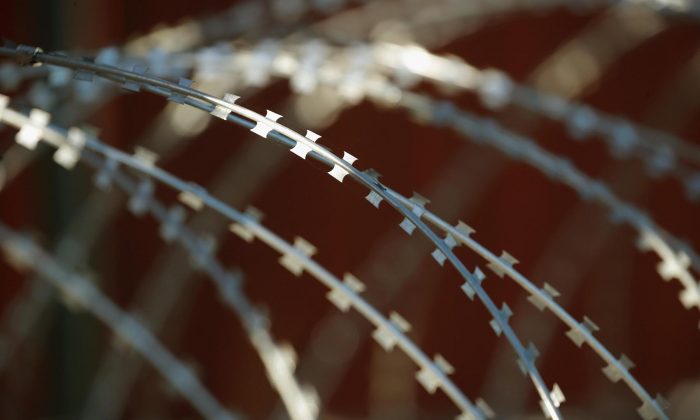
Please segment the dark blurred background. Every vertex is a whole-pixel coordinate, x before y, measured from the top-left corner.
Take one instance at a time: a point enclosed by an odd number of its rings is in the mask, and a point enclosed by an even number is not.
[[[700,419],[700,338],[697,309],[685,310],[678,301],[679,283],[662,281],[656,270],[657,256],[637,250],[635,231],[610,222],[604,207],[583,201],[569,189],[485,145],[470,144],[451,131],[420,124],[403,111],[379,107],[367,101],[317,121],[298,110],[318,99],[295,96],[286,80],[278,80],[241,99],[241,103],[259,112],[269,109],[281,113],[293,128],[304,129],[313,121],[324,145],[359,156],[358,168],[377,168],[386,184],[408,196],[414,190],[432,199],[429,208],[450,222],[462,220],[476,229],[475,238],[498,254],[503,248],[519,259],[518,269],[539,285],[546,281],[562,292],[559,302],[578,319],[588,315],[601,329],[596,335],[615,355],[624,353],[637,364],[632,373],[653,394],[660,393],[671,401],[673,418]],[[454,382],[470,397],[482,396],[501,418],[541,417],[531,382],[520,373],[506,341],[493,335],[483,306],[465,299],[458,274],[450,267],[441,268],[430,258],[431,245],[419,235],[407,236],[397,226],[402,219],[386,207],[376,211],[363,200],[365,192],[351,183],[339,184],[312,165],[234,125],[209,120],[205,130],[159,162],[180,177],[208,187],[231,184],[224,200],[242,210],[248,203],[265,212],[265,224],[290,242],[299,234],[318,248],[317,260],[338,276],[350,271],[367,284],[366,298],[386,314],[395,309],[413,324],[410,335],[429,355],[439,351],[455,367]],[[480,68],[499,68],[518,81],[676,135],[693,144],[700,138],[700,19],[638,7],[592,7],[579,10],[553,5],[536,10],[520,7],[468,17],[444,15],[411,32],[411,21],[400,14],[352,32],[339,23],[313,27],[329,17],[318,10],[295,20],[272,20],[240,35],[248,44],[297,32],[343,40],[372,40],[394,27],[434,53],[455,55]],[[281,406],[237,319],[222,305],[213,286],[185,263],[186,253],[160,239],[156,222],[129,214],[118,191],[94,192],[91,170],[84,167],[68,172],[53,163],[48,148],[32,152],[40,157],[0,190],[0,221],[36,235],[47,249],[55,251],[65,233],[74,228],[93,238],[84,259],[69,265],[95,280],[110,298],[146,319],[157,310],[159,294],[176,296],[156,334],[177,356],[194,366],[207,388],[227,406],[256,419],[283,416]],[[221,231],[217,255],[227,267],[240,267],[246,274],[246,290],[253,301],[268,309],[274,336],[290,342],[299,355],[298,378],[316,387],[322,399],[321,418],[443,419],[459,415],[444,395],[426,393],[413,378],[416,367],[398,350],[386,354],[370,337],[370,328],[356,313],[340,314],[325,297],[326,290],[306,273],[297,279],[277,263],[278,255],[260,243],[249,244],[222,230],[226,221],[204,209],[199,229]],[[0,418],[79,418],[86,415],[99,380],[115,380],[123,367],[142,362],[129,350],[114,351],[112,334],[87,314],[69,309],[52,296],[26,335],[17,336],[6,319],[3,340],[15,348],[0,372]],[[3,2],[0,18],[3,36],[20,43],[92,56],[100,48],[120,45],[161,25],[170,26],[231,8],[232,1],[30,1]],[[541,146],[569,158],[588,175],[605,180],[619,196],[647,210],[658,224],[696,246],[700,243],[699,205],[686,199],[681,184],[668,177],[652,178],[636,160],[613,160],[600,140],[574,142],[563,124],[510,106],[496,112],[483,106],[473,92],[447,92],[422,82],[416,90],[449,97],[465,109],[494,118],[508,128],[536,139]],[[513,310],[512,326],[524,341],[533,340],[542,353],[537,363],[547,384],[559,383],[567,398],[561,411],[572,418],[636,419],[637,399],[621,384],[611,384],[599,370],[605,366],[588,347],[577,349],[565,335],[566,329],[551,313],[537,311],[515,285],[490,273],[484,285],[496,302],[506,301]],[[99,128],[100,139],[127,152],[149,136],[152,150],[168,150],[168,132],[153,127],[166,104],[162,98],[141,93],[119,95],[89,110],[67,99],[51,104],[52,122],[65,127],[83,122]],[[194,418],[197,414],[145,364],[125,386],[126,399],[113,398],[117,418]],[[3,263],[0,267],[0,315],[7,316],[14,302],[31,303],[33,275],[18,273]],[[100,225],[81,213],[89,199],[98,207],[117,202],[115,213]],[[30,106],[29,81],[5,93]],[[469,268],[484,262],[464,247],[456,252]],[[15,132],[7,127],[0,131],[0,150],[11,148]],[[239,164],[236,178],[217,180],[222,169]],[[188,281],[155,283],[155,278],[184,274]],[[355,2],[331,14],[367,7]],[[176,195],[163,189],[158,196],[171,203]],[[107,356],[115,368],[105,374]],[[262,1],[266,14],[274,6]]]

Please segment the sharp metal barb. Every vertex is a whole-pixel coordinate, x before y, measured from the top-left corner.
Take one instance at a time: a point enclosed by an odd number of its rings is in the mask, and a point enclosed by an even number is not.
[[[190,183],[187,190],[180,192],[178,196],[179,201],[196,211],[200,211],[204,206],[202,199],[199,197],[205,192],[204,188],[196,184]]]
[[[174,92],[167,97],[169,101],[180,104],[184,104],[185,100],[185,96]],[[191,88],[193,85],[193,80],[181,77],[180,77],[178,81],[178,85],[185,88]],[[224,96],[224,101],[229,102],[232,98]],[[219,109],[219,114],[222,111]],[[214,115],[218,117],[220,115]],[[235,102],[235,99],[232,100]]]
[[[440,266],[443,266],[446,259],[445,255],[438,247],[432,252],[432,256]],[[458,244],[458,243],[451,234],[447,233],[444,242],[447,247],[451,250],[455,248]]]
[[[509,306],[504,302],[500,310],[490,322],[490,324],[497,336],[500,336],[503,331],[503,325],[507,325],[509,319],[512,315],[512,311]]]
[[[465,281],[461,287],[463,291],[468,297],[472,301],[476,293],[470,281]],[[484,281],[485,277],[484,273],[477,267],[472,275],[473,281],[480,285]]]
[[[301,275],[304,270],[304,263],[302,259],[304,257],[309,257],[317,253],[317,248],[304,239],[300,237],[296,237],[294,241],[294,251],[286,253],[279,259],[280,264],[297,277]]]
[[[622,371],[627,371],[631,369],[635,366],[633,362],[623,353],[617,363],[612,363],[602,369],[603,373],[607,376],[610,381],[614,383],[618,382],[622,377]]]
[[[140,92],[141,86],[138,82],[131,80],[127,80],[121,85],[122,89],[130,91],[135,93]],[[132,71],[133,73],[142,75],[146,73],[147,67],[137,64],[133,66]]]
[[[527,364],[534,365],[536,359],[540,354],[538,350],[534,344],[530,342],[527,348],[525,355],[526,356],[525,361],[518,359],[517,362],[521,371],[523,375],[527,375]]]
[[[297,142],[296,144],[290,151],[303,159],[306,159],[306,155],[311,151],[311,148],[303,143]],[[307,130],[305,137],[311,141],[316,142],[321,136],[309,130]]]
[[[438,389],[441,384],[440,378],[436,375],[434,371],[424,367],[423,369],[416,373],[416,380],[425,388],[428,393],[433,394]],[[446,361],[442,355],[436,354],[434,358],[434,362],[441,372],[447,375],[454,373],[454,368]]]
[[[495,264],[490,261],[487,265],[493,272],[501,278],[503,278],[506,272],[504,267],[508,267],[512,268],[515,263],[516,265],[519,261],[506,251],[502,251],[500,258],[502,264]]]
[[[581,347],[583,343],[587,341],[585,338],[585,334],[591,335],[595,332],[599,330],[599,327],[594,323],[589,318],[584,316],[584,321],[580,324],[580,328],[571,328],[566,334],[574,343],[577,347]]]
[[[282,116],[271,111],[267,109],[265,119],[268,122],[257,121],[256,125],[250,131],[260,136],[260,137],[267,138],[269,132],[275,128],[269,122],[276,122]]]
[[[370,189],[368,195],[364,198],[371,204],[376,208],[379,208],[379,206],[383,200],[382,196],[373,190]],[[375,169],[371,168],[363,172],[369,179],[373,180],[376,184],[380,185],[379,178],[381,176]]]
[[[553,301],[554,298],[560,296],[559,292],[547,283],[545,283],[543,288],[541,289],[539,293],[533,293],[527,298],[535,307],[541,311],[548,307],[548,303]]]
[[[246,223],[241,223],[235,222],[229,225],[229,229],[235,234],[244,240],[249,243],[253,241],[255,237],[254,233],[246,227]],[[263,213],[255,207],[248,206],[245,212],[244,216],[246,220],[250,220],[252,222],[257,223],[261,221],[263,217]]]
[[[326,295],[329,300],[338,307],[341,311],[346,312],[350,309],[352,302],[348,292],[349,291],[355,294],[361,293],[367,288],[363,283],[350,273],[345,273],[343,280],[343,285],[337,288],[332,288]],[[348,290],[340,290],[340,287],[348,288]]]
[[[347,170],[336,163],[333,167],[328,173],[330,175],[334,178],[340,182],[342,182],[346,175],[347,176],[349,172]],[[352,166],[356,160],[357,162],[357,158],[347,152],[344,152],[342,160],[351,166]]]
[[[404,333],[409,331],[411,327],[407,321],[396,312],[392,312],[390,315],[390,325],[381,325],[372,333],[372,337],[377,341],[384,350],[389,351],[396,345],[398,341],[397,334],[391,329]]]
[[[228,107],[221,104],[216,104],[213,110],[211,111],[211,115],[221,119],[226,120],[228,116],[232,110]],[[241,97],[229,93],[226,93],[223,98],[224,103],[233,104]],[[176,97],[178,100],[175,101],[178,103],[184,103],[184,97],[182,102],[179,102],[179,95],[175,93],[171,93],[169,97]]]

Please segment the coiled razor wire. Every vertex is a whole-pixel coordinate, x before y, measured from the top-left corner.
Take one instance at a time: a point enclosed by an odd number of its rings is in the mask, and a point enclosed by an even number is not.
[[[107,187],[113,180],[129,192],[128,182],[119,177],[120,163],[181,191],[180,198],[188,206],[198,209],[205,205],[232,220],[231,230],[247,242],[257,238],[281,254],[280,263],[298,277],[304,270],[330,289],[327,298],[345,313],[351,307],[376,327],[373,337],[386,351],[398,346],[420,369],[415,377],[428,392],[433,393],[438,389],[442,390],[462,412],[460,419],[481,419],[492,416],[491,408],[480,398],[474,405],[448,377],[455,369],[438,353],[432,361],[405,333],[410,330],[410,324],[394,311],[388,319],[359,295],[366,286],[347,272],[342,281],[309,257],[316,252],[315,247],[297,236],[293,245],[285,241],[262,225],[258,219],[262,215],[254,209],[242,214],[212,197],[202,188],[193,186],[138,158],[125,154],[102,143],[91,137],[85,137],[84,149],[77,147],[73,140],[77,129],[72,129],[66,132],[48,124],[41,129],[40,138],[58,149],[54,156],[58,163],[71,167],[76,161],[64,159],[70,149],[75,159],[84,159],[93,166],[102,166],[96,178],[97,186]],[[167,211],[163,209],[158,211],[162,223],[161,234],[168,240],[182,235],[185,212],[182,207],[176,206]],[[130,186],[133,194],[130,204],[131,210],[139,213],[145,211],[144,206],[153,200],[153,190],[148,181],[143,181],[139,184]],[[211,259],[212,248],[195,241],[192,248],[188,247],[203,270],[216,264]],[[31,118],[6,107],[0,118],[4,123],[20,128],[33,126]],[[221,292],[225,298],[230,295],[231,281]],[[105,156],[105,160],[98,164],[92,153],[97,153]],[[209,273],[222,272],[220,268]]]
[[[0,245],[7,255],[8,260],[18,268],[30,268],[41,274],[41,278],[47,281],[56,288],[72,303],[76,304],[90,312],[139,353],[205,418],[220,420],[228,419],[232,420],[238,417],[222,406],[203,386],[192,371],[174,356],[134,317],[118,308],[116,304],[103,294],[87,279],[62,267],[51,257],[42,251],[29,239],[14,232],[5,225],[0,222]]]
[[[317,144],[318,135],[307,130],[307,138],[275,121],[282,116],[268,110],[265,117],[235,103],[238,97],[227,93],[222,100],[211,96],[190,87],[190,82],[183,79],[177,84],[143,74],[122,70],[111,66],[99,65],[53,53],[43,53],[39,48],[19,46],[15,49],[4,47],[0,49],[0,55],[13,56],[30,63],[42,62],[76,69],[76,78],[90,81],[94,75],[121,83],[129,90],[144,90],[161,95],[177,103],[186,104],[206,111],[217,117],[242,125],[264,138],[270,137],[283,142],[292,140],[295,144],[291,151],[304,159],[311,152],[334,166],[329,174],[340,182],[349,174],[357,182],[370,190],[369,200],[377,207],[383,199],[405,218],[400,226],[410,235],[416,228],[431,241],[465,280],[466,288],[475,294],[493,317],[492,326],[499,337],[502,333],[511,344],[540,397],[542,409],[549,418],[561,418],[558,407],[563,400],[563,395],[557,385],[552,392],[545,384],[534,364],[534,353],[530,345],[527,350],[507,322],[513,313],[505,303],[500,310],[482,288],[483,273],[477,268],[473,273],[468,271],[454,254],[450,246],[443,241],[420,219],[422,212],[410,211],[388,192],[373,174],[359,171],[351,165],[358,159],[345,152],[342,160],[325,148]]]
[[[571,329],[568,335],[579,348],[585,341],[609,365],[603,370],[613,382],[617,382],[621,373],[628,372],[632,365],[631,361],[624,355],[617,359],[599,342],[592,335],[599,328],[587,316],[582,324],[576,321],[551,299],[558,294],[553,287],[546,285],[544,289],[539,289],[512,268],[513,263],[517,261],[509,254],[505,252],[499,257],[487,250],[469,237],[470,228],[458,229],[450,225],[410,200],[402,199],[403,204],[415,211],[424,211],[424,219],[454,238],[463,243],[489,261],[489,265],[498,276],[508,275],[531,294],[531,301],[541,308],[547,307]],[[669,280],[674,277],[672,272],[679,260],[684,261],[683,254],[677,254],[665,242],[678,245],[678,241],[657,227],[647,218],[648,225],[643,229],[637,228],[643,234],[641,243],[651,247],[662,259],[658,269],[664,279]],[[583,186],[579,176],[570,175],[563,178],[577,180],[575,187],[583,197],[593,195],[590,191],[602,188],[614,216],[624,221],[624,217],[639,218],[642,214],[639,210],[630,211],[625,204],[615,198],[611,201],[612,194],[603,184],[587,187]],[[686,265],[686,273],[677,277],[686,289],[681,294],[681,301],[687,309],[698,304],[698,286],[688,271]],[[642,401],[641,412],[649,411],[649,405],[653,400],[632,376],[622,374],[622,378],[627,385]],[[421,96],[404,93],[399,104],[422,115],[421,119],[425,120],[425,104]],[[386,95],[388,90],[393,94],[386,86],[384,90],[378,88],[379,84],[375,81],[373,90],[368,92],[370,97],[376,100],[378,91]],[[437,249],[434,257],[441,263],[445,261]],[[442,118],[431,111],[434,117],[431,121],[435,123]],[[657,403],[659,407],[665,404],[659,396]],[[293,74],[294,66],[288,66],[286,70]],[[562,165],[555,162],[549,167],[559,167]],[[320,82],[330,82],[319,77]],[[390,190],[396,197],[402,197]],[[385,95],[381,100],[388,101]],[[542,292],[535,296],[534,291]],[[304,66],[309,69],[316,66]],[[554,178],[558,174],[549,174]],[[478,126],[484,124],[472,124]]]
[[[556,418],[560,417],[558,406],[564,398],[558,386],[552,392],[546,386],[535,366],[531,349],[526,350],[507,322],[512,313],[506,304],[499,310],[481,286],[483,273],[477,268],[473,274],[467,270],[452,252],[451,248],[420,220],[420,214],[408,211],[396,198],[389,195],[379,181],[366,173],[360,172],[351,165],[357,159],[346,152],[342,160],[329,151],[315,143],[319,136],[309,131],[305,137],[276,122],[280,115],[268,111],[266,118],[248,109],[235,104],[236,96],[229,94],[225,95],[226,100],[218,99],[189,87],[189,83],[177,84],[145,75],[122,70],[108,66],[102,66],[55,54],[45,54],[36,48],[21,46],[16,50],[8,48],[0,48],[0,54],[18,56],[30,62],[43,62],[71,67],[77,69],[76,78],[90,80],[94,74],[123,83],[126,88],[132,90],[143,89],[167,97],[176,102],[190,105],[208,111],[216,116],[248,127],[252,125],[245,117],[257,122],[251,130],[265,138],[271,131],[275,131],[297,142],[298,147],[291,150],[303,158],[312,151],[329,161],[334,165],[329,174],[341,182],[346,175],[352,174],[352,178],[375,193],[368,196],[377,204],[384,199],[404,217],[401,227],[408,233],[412,233],[416,227],[435,244],[466,281],[467,287],[475,293],[493,317],[492,325],[499,336],[503,334],[512,345],[522,364],[541,398],[543,411],[549,416]],[[274,133],[272,138],[278,137]]]

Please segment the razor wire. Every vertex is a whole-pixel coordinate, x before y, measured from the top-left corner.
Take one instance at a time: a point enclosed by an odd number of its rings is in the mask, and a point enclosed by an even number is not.
[[[414,210],[415,212],[415,209]]]
[[[29,238],[21,236],[0,222],[0,244],[12,265],[18,268],[29,268],[36,271],[53,286],[62,292],[68,301],[90,312],[139,353],[204,417],[210,419],[234,419],[238,417],[221,405],[204,387],[192,371],[166,349],[136,318],[120,309],[87,279],[62,267],[47,254],[42,251]]]
[[[411,207],[410,204],[407,204],[407,207]],[[503,257],[503,256],[502,255],[502,257]]]
[[[417,211],[407,211],[400,202],[388,194],[384,188],[376,179],[373,172],[361,173],[352,167],[355,158],[346,152],[343,161],[315,143],[319,136],[311,132],[307,133],[308,139],[275,122],[279,118],[278,114],[268,112],[267,117],[263,117],[234,103],[237,98],[233,95],[225,95],[226,101],[222,101],[192,89],[187,82],[177,85],[141,74],[137,74],[113,68],[91,64],[39,52],[26,47],[18,47],[30,54],[29,61],[45,56],[42,60],[51,63],[61,63],[78,69],[77,78],[90,78],[93,72],[103,77],[116,78],[128,88],[136,90],[134,85],[170,98],[178,102],[192,105],[191,98],[185,98],[182,94],[189,95],[214,105],[214,109],[205,105],[204,109],[223,119],[232,118],[231,111],[255,120],[257,125],[250,130],[265,137],[272,131],[272,138],[276,138],[275,130],[296,140],[298,145],[291,150],[303,158],[312,151],[332,162],[333,168],[329,173],[340,182],[349,173],[353,173],[353,178],[371,189],[368,200],[376,206],[384,199],[406,217],[400,226],[408,233],[412,233],[416,226],[438,247],[437,252],[443,254],[467,281],[464,289],[471,298],[475,293],[493,316],[492,325],[497,335],[504,334],[518,355],[522,366],[535,385],[536,389],[542,400],[543,411],[548,415],[559,416],[557,407],[563,399],[563,395],[557,385],[553,391],[549,391],[534,367],[535,352],[533,344],[526,350],[508,324],[508,318],[513,314],[506,304],[499,310],[481,288],[483,273],[477,268],[474,273],[468,272],[452,252],[452,247],[441,240],[420,219],[424,210],[424,200]],[[159,91],[161,87],[170,86],[174,91]],[[246,124],[236,117],[232,121]],[[414,200],[420,202],[423,198],[414,196]]]
[[[410,205],[409,206],[410,208]]]
[[[55,155],[56,161],[62,165],[66,164],[70,167],[78,161],[67,163],[60,152],[62,145],[76,152],[75,159],[85,159],[92,165],[96,165],[90,154],[96,153],[105,156],[95,180],[98,187],[105,188],[113,181],[117,181],[120,174],[119,163],[180,191],[179,200],[196,210],[205,205],[233,221],[230,229],[244,240],[250,242],[255,238],[282,254],[279,262],[293,274],[299,276],[304,270],[329,289],[327,298],[344,313],[352,307],[377,328],[372,337],[387,351],[397,346],[421,369],[415,377],[430,394],[440,388],[462,412],[462,419],[481,419],[491,416],[492,410],[482,399],[473,404],[465,397],[448,377],[455,370],[439,353],[431,360],[406,334],[410,329],[410,324],[396,312],[392,312],[389,318],[385,317],[359,294],[365,289],[364,284],[348,273],[340,280],[311,258],[316,251],[315,247],[299,237],[295,238],[293,246],[259,223],[261,212],[251,208],[243,214],[212,197],[200,186],[193,190],[192,185],[175,177],[140,159],[123,153],[91,138],[86,138],[85,149],[78,151],[70,138],[70,130],[66,133],[55,127],[46,125],[40,139],[58,148]],[[166,210],[162,209],[161,235],[167,239],[181,236],[184,228],[185,209],[179,205]],[[134,189],[130,207],[138,212],[143,211],[148,202],[153,200],[152,184],[144,180]],[[5,123],[19,128],[33,123],[29,117],[6,107],[0,118]],[[200,260],[212,252],[212,248],[200,243],[191,252]],[[227,292],[222,290],[225,298]]]
[[[475,242],[470,243],[469,234],[463,234],[471,229],[469,228],[459,231],[438,218],[434,214],[427,212],[425,218],[430,222],[437,225],[443,230],[468,246],[489,261],[489,265],[493,267],[496,274],[500,276],[506,274],[532,294],[534,289],[542,292],[540,296],[532,295],[532,299],[543,308],[548,307],[566,324],[571,328],[569,335],[573,342],[580,347],[583,342],[588,342],[594,350],[608,365],[606,372],[627,372],[631,365],[627,361],[626,356],[616,359],[599,343],[593,337],[593,333],[598,327],[586,317],[582,324],[575,320],[559,307],[553,308],[548,304],[553,302],[552,296],[556,296],[556,290],[547,284],[544,289],[538,289],[530,282],[524,281],[521,274],[513,271],[512,265],[516,260],[507,253],[503,253],[499,258]],[[650,404],[654,401],[631,377],[624,377],[625,381],[632,391],[639,397],[643,404],[642,410],[646,410],[645,405]],[[686,294],[693,292],[692,283],[686,281]],[[289,66],[290,74],[310,74],[307,72],[296,72],[294,66]],[[404,200],[403,204],[416,210],[412,201]],[[436,253],[436,258],[441,264],[445,260]],[[668,257],[668,251],[661,252]],[[574,325],[583,327],[574,329]],[[314,68],[311,64],[308,69]],[[664,404],[658,403],[659,407]],[[612,381],[612,376],[608,375]]]
[[[604,296],[596,295],[593,301],[585,306],[594,306],[586,311],[595,311],[595,306],[609,298],[616,302],[616,310],[620,310],[623,314],[606,318],[606,334],[618,340],[623,332],[616,328],[624,317],[625,300],[632,301],[628,294],[619,295],[620,291],[629,285],[630,279],[621,275],[620,271],[633,265],[622,261],[618,264],[593,264],[600,258],[608,259],[613,253],[617,256],[621,253],[628,255],[637,249],[626,247],[615,247],[611,249],[612,238],[619,238],[625,234],[619,230],[609,229],[606,225],[607,214],[599,214],[595,217],[591,217],[589,206],[587,202],[577,202],[575,210],[569,211],[564,221],[557,227],[556,232],[548,239],[546,247],[538,256],[528,278],[537,278],[549,276],[557,279],[557,290],[560,294],[556,299],[560,306],[569,307],[584,291],[586,282],[591,281],[600,282],[602,275],[613,281],[606,284],[606,292]],[[514,323],[515,328],[538,339],[538,343],[545,348],[552,343],[559,331],[558,318],[547,318],[537,313],[539,308],[533,305],[533,301],[528,296],[519,298],[515,306],[517,312],[522,314]],[[509,349],[501,345],[494,355],[491,363],[495,368],[489,370],[484,392],[498,392],[500,380],[507,380],[508,375],[503,368],[509,357]],[[610,169],[609,184],[615,184],[615,180],[630,173],[623,168],[616,166]],[[525,401],[516,387],[514,391],[505,396],[509,401],[524,405]],[[638,197],[640,192],[647,189],[648,185],[639,184],[633,194]],[[573,270],[560,269],[566,265],[576,268]],[[585,242],[575,240],[585,236]],[[625,192],[630,193],[630,189],[626,187]]]
[[[546,386],[534,364],[532,345],[526,349],[509,325],[508,320],[513,313],[505,302],[500,310],[482,288],[483,273],[477,268],[471,273],[453,253],[451,248],[421,221],[422,211],[410,211],[388,192],[372,173],[358,171],[352,164],[358,159],[345,151],[342,159],[315,142],[321,137],[307,129],[307,138],[275,121],[282,116],[268,110],[265,117],[235,103],[238,97],[232,94],[225,94],[223,100],[191,88],[188,80],[181,78],[178,84],[149,76],[144,73],[127,71],[114,67],[96,64],[58,54],[44,53],[38,48],[19,46],[15,49],[4,47],[0,49],[0,55],[13,56],[27,63],[40,62],[73,68],[78,79],[88,81],[95,75],[122,83],[123,88],[138,91],[142,89],[165,97],[175,102],[189,105],[208,112],[215,116],[244,126],[264,138],[271,138],[282,142],[291,140],[295,145],[291,151],[304,159],[307,154],[313,154],[333,165],[328,174],[340,182],[349,174],[357,182],[370,190],[369,200],[376,208],[381,201],[387,201],[404,219],[399,225],[410,235],[416,228],[431,241],[465,280],[466,289],[472,291],[493,317],[492,326],[498,337],[503,335],[511,344],[540,397],[542,409],[548,417],[561,418],[558,408],[564,397],[557,385],[552,391]]]

